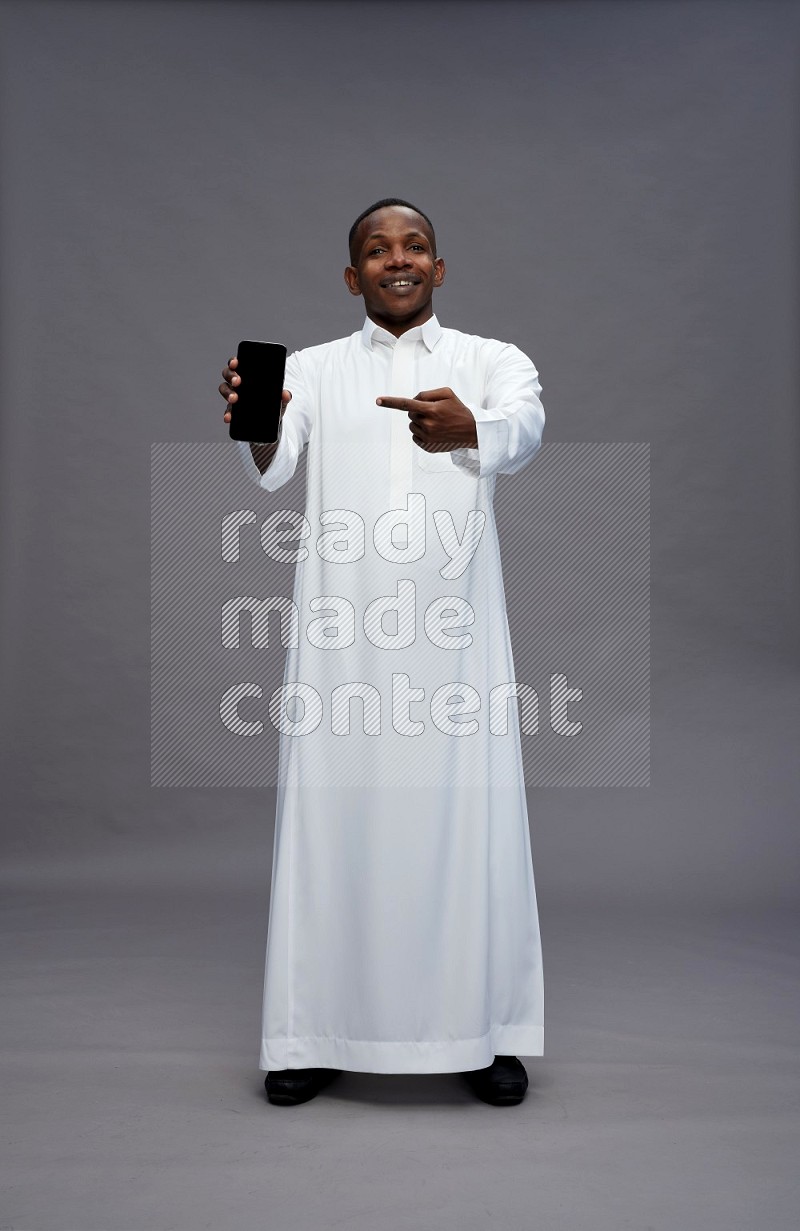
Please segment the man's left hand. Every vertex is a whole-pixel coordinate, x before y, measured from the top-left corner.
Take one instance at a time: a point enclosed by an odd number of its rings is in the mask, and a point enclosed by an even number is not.
[[[418,392],[415,398],[381,397],[376,400],[378,405],[401,410],[409,414],[409,425],[414,442],[427,452],[440,452],[463,448],[478,448],[475,417],[449,387]]]

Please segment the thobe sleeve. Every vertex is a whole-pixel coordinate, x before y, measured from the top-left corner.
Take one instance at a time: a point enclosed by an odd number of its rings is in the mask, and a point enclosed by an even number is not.
[[[284,386],[293,395],[283,415],[279,445],[267,470],[261,474],[253,458],[248,442],[236,442],[248,477],[265,489],[271,491],[276,490],[290,480],[295,472],[299,458],[309,438],[313,416],[312,401],[308,385],[298,353],[294,352],[287,357]]]
[[[481,403],[461,399],[475,417],[478,447],[455,450],[450,454],[455,465],[482,478],[496,473],[511,474],[519,470],[531,460],[540,447],[545,419],[544,409],[540,398],[541,388],[537,370],[532,361],[516,346],[500,343],[487,365],[483,399]]]

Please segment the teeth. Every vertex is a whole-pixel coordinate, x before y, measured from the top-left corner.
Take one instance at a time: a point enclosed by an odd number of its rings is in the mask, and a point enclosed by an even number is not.
[[[387,285],[392,286],[407,286],[414,285],[414,283],[410,281],[397,281]]]

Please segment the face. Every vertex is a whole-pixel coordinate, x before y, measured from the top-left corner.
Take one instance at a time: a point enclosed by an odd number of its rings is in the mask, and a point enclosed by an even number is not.
[[[445,272],[444,260],[434,256],[430,228],[421,216],[407,207],[392,206],[375,211],[363,220],[355,237],[356,263],[345,268],[345,280],[351,293],[363,296],[367,315],[396,336],[432,317],[432,291],[443,283]]]

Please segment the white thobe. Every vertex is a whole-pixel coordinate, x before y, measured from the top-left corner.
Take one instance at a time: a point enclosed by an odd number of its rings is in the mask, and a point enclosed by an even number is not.
[[[515,346],[441,327],[435,316],[397,338],[369,320],[352,336],[295,352],[287,360],[285,387],[292,392],[274,460],[262,477],[246,444],[239,445],[248,475],[270,492],[289,481],[307,445],[306,519],[290,546],[298,552],[293,596],[299,623],[288,644],[284,684],[271,699],[270,716],[282,733],[263,1001],[261,1070],[318,1067],[382,1073],[464,1071],[488,1066],[496,1054],[542,1055],[544,1034],[542,955],[523,773],[514,674],[493,505],[495,475],[516,473],[540,448],[544,417],[536,366]],[[478,447],[431,454],[414,444],[406,412],[375,405],[379,396],[408,396],[445,386],[451,387],[475,417]]]

